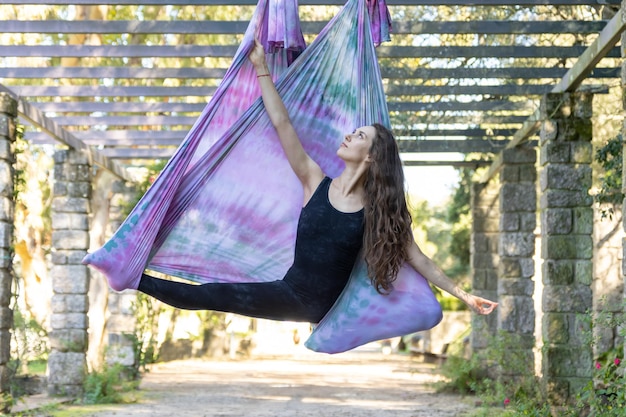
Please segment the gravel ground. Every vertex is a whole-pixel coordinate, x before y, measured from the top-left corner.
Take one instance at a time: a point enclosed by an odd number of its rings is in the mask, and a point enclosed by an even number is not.
[[[259,357],[238,360],[216,359],[177,361],[154,365],[142,380],[140,401],[132,404],[102,406],[75,414],[87,417],[147,416],[154,417],[211,417],[215,416],[320,417],[449,417],[464,416],[471,408],[470,403],[456,396],[435,394],[432,384],[440,379],[435,367],[407,356],[382,354],[378,352],[353,352],[329,356],[302,350],[292,355],[277,357]]]

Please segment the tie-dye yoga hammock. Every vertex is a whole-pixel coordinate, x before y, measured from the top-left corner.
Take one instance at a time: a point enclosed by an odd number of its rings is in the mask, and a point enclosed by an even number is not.
[[[305,149],[330,177],[335,177],[342,171],[343,163],[335,153],[345,133],[356,127],[377,122],[389,125],[388,111],[374,47],[388,39],[390,23],[387,7],[382,0],[350,0],[306,50],[299,23],[297,0],[260,0],[256,10],[232,63],[217,91],[179,148],[149,190],[110,240],[101,248],[85,258],[85,262],[109,277],[139,277],[145,268],[196,282],[262,282],[280,279],[292,264],[297,223],[303,199],[301,184],[290,168],[273,127],[264,109],[254,69],[247,58],[257,36],[265,46],[271,71]],[[342,352],[369,342],[429,329],[441,320],[441,309],[426,280],[408,265],[403,266],[390,295],[379,295],[370,283],[364,261],[359,259],[345,289],[333,307],[315,328],[305,345],[315,351],[331,353]]]

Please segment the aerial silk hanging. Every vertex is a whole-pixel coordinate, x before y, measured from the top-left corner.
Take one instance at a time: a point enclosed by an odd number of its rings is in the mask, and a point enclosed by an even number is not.
[[[280,279],[292,263],[297,223],[303,199],[301,184],[289,166],[274,129],[264,109],[255,73],[247,57],[257,36],[264,46],[275,82],[305,149],[330,177],[338,176],[344,165],[335,153],[345,133],[357,127],[377,122],[389,126],[387,107],[374,47],[388,39],[390,23],[387,8],[382,0],[350,0],[306,50],[299,23],[296,0],[276,1],[260,0],[232,64],[217,91],[171,160],[113,237],[101,248],[83,260],[109,277],[138,279],[145,268],[196,282],[262,282]],[[402,268],[390,294],[380,295],[370,283],[364,261],[359,259],[342,294],[305,343],[312,350],[330,353],[342,352],[369,342],[429,329],[441,321],[441,309],[426,280],[407,264]]]

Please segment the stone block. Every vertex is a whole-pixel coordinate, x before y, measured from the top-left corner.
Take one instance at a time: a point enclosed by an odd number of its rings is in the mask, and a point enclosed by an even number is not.
[[[542,166],[548,163],[570,163],[570,156],[571,144],[567,142],[562,142],[548,141],[543,144],[540,149],[540,165]]]
[[[504,164],[500,170],[500,180],[502,183],[511,182],[519,182],[519,165],[511,164]]]
[[[593,161],[593,147],[591,143],[585,142],[571,142],[571,150],[572,154],[571,158],[571,162],[578,164],[591,164]]]
[[[86,352],[88,345],[88,331],[81,329],[56,329],[49,332],[49,337],[50,347],[53,351],[66,352]]]
[[[568,378],[556,378],[547,376],[542,379],[543,391],[547,394],[548,400],[551,404],[567,404],[570,400],[570,390]],[[543,375],[546,375],[548,370],[548,366],[544,361],[543,371]]]
[[[535,237],[533,233],[527,233],[521,232],[519,233],[502,233],[500,237],[500,255],[505,256],[522,257],[533,256],[535,247]]]
[[[496,292],[498,279],[495,269],[474,269],[472,279],[472,287],[474,291],[491,291]]]
[[[495,269],[495,267],[499,261],[499,255],[491,253],[477,253],[473,255],[472,266],[477,269]]]
[[[88,311],[89,304],[87,295],[79,294],[57,294],[52,297],[52,301],[51,305],[53,313],[87,313]]]
[[[12,165],[15,158],[12,148],[12,143],[10,139],[4,139],[0,134],[0,160],[4,161],[10,165]],[[14,129],[13,124],[9,124],[9,130]],[[9,136],[9,138],[11,137],[13,136]],[[0,117],[1,119],[1,114]]]
[[[13,233],[14,229],[13,224],[8,222],[0,221],[0,247],[6,248],[10,247],[13,240]]]
[[[593,115],[593,100],[594,94],[589,92],[576,92],[572,94],[573,107],[574,109],[573,113],[574,117],[582,119],[591,119]]]
[[[71,172],[70,177],[70,181],[85,182],[90,183],[91,179],[91,167],[88,165],[73,165],[74,168]]]
[[[4,92],[0,92],[0,113],[4,113],[14,118],[18,116],[18,102],[14,99],[8,94]]]
[[[135,354],[134,349],[130,346],[124,346],[114,345],[108,347],[106,354],[106,362],[110,365],[118,364],[120,365],[129,367],[135,365]]]
[[[68,193],[67,188],[67,182],[63,180],[56,180],[54,184],[52,190],[54,196],[57,197],[66,197]]]
[[[579,260],[575,261],[574,278],[574,282],[578,284],[585,285],[591,285],[593,281],[593,263],[591,259],[587,260]]]
[[[0,221],[6,221],[13,222],[14,216],[14,203],[11,197],[0,196]]]
[[[50,325],[53,330],[70,329],[77,329],[86,330],[88,327],[88,318],[86,314],[82,313],[53,313],[50,318]]]
[[[555,165],[550,164],[544,167],[541,173],[540,178],[541,190],[551,189],[556,190],[579,191],[587,192],[591,186],[592,176],[591,166]]]
[[[544,375],[550,377],[568,377],[591,378],[592,374],[592,354],[590,346],[575,347],[559,346],[544,347],[545,354],[544,359],[547,365],[544,369]]]
[[[520,231],[525,232],[534,232],[537,224],[537,217],[536,212],[519,212],[520,224]]]
[[[499,304],[498,309],[499,329],[505,331],[526,334],[533,334],[535,325],[535,316],[534,303],[531,297],[521,296],[501,295],[498,300]]]
[[[570,234],[573,229],[573,210],[570,208],[550,208],[542,211],[541,214],[542,221],[541,225],[545,233],[552,235],[563,235]]]
[[[534,282],[527,278],[504,278],[500,277],[498,281],[498,292],[500,300],[503,295],[512,296],[523,296],[532,297],[534,290]]]
[[[546,259],[591,259],[593,254],[593,242],[591,236],[581,235],[549,235],[542,238],[542,256]]]
[[[506,183],[502,185],[500,200],[500,212],[513,212],[518,211],[535,212],[537,208],[536,188],[534,183]]]
[[[508,149],[504,149],[501,153],[502,161],[505,164],[534,164],[536,161],[537,155],[535,148],[533,147],[521,145],[513,148]]]
[[[576,234],[587,234],[591,235],[593,232],[594,212],[593,208],[589,207],[578,207],[573,209],[573,228],[572,232]]]
[[[530,182],[535,183],[537,179],[537,167],[533,164],[524,164],[519,166],[519,178],[520,182]]]
[[[540,143],[542,147],[546,142],[550,141],[554,141],[557,137],[558,131],[558,125],[556,121],[547,119],[542,122],[540,130]]]
[[[11,268],[13,260],[13,254],[10,248],[4,247],[0,247],[0,269],[9,268]]]
[[[472,253],[488,252],[490,247],[489,243],[489,239],[486,234],[477,232],[471,234],[471,239],[470,244],[472,249],[471,250]]]
[[[87,370],[85,353],[75,352],[58,352],[52,351],[49,356],[48,361],[48,383],[54,385],[59,385],[63,386],[70,385],[83,385]]]
[[[0,271],[0,307],[4,307],[10,305],[12,295],[11,285],[13,281],[13,275],[10,269],[6,268],[2,268]]]
[[[13,124],[13,118],[10,116],[6,114],[2,113],[0,113],[0,139],[2,139],[6,138],[5,140],[13,136],[11,133],[13,129],[11,129],[11,125]]]
[[[488,232],[497,233],[499,230],[499,217],[474,217],[473,226],[473,230],[477,232]]]
[[[0,364],[4,365],[9,363],[11,360],[11,339],[12,337],[10,329],[2,329],[0,332]]]
[[[65,251],[55,251],[51,253],[51,263],[55,265],[64,265],[68,263],[67,255]]]
[[[545,286],[543,291],[542,302],[542,307],[544,312],[563,312],[584,313],[592,308],[592,293],[590,287],[581,285],[571,285],[567,286]]]
[[[0,307],[0,330],[7,330],[12,329],[13,325],[13,311],[7,306],[4,306]]]
[[[540,204],[541,208],[571,207],[586,206],[592,206],[593,198],[589,195],[587,191],[570,191],[549,189],[542,193],[540,200]]]
[[[546,260],[542,266],[542,281],[544,285],[555,285],[559,286],[564,285],[571,285],[574,281],[575,260]]]
[[[522,269],[518,258],[502,257],[497,267],[498,271],[498,275],[499,279],[506,278],[517,278],[521,277],[522,273]]]
[[[88,151],[84,150],[71,150],[68,154],[67,163],[74,165],[90,165],[90,159]]]
[[[523,278],[532,278],[535,274],[535,262],[533,258],[529,257],[527,258],[521,258],[519,259],[519,263],[521,267],[521,273]]]
[[[52,280],[54,293],[62,294],[86,294],[89,288],[89,276],[87,266],[81,265],[54,265],[50,270],[50,276]]]
[[[13,196],[14,189],[13,180],[13,170],[11,164],[6,161],[0,160],[0,196],[9,197]]]
[[[552,312],[548,313],[545,313],[542,318],[542,337],[545,346],[568,344],[570,332],[570,325],[569,314],[556,312]]]
[[[520,230],[520,217],[518,212],[503,212],[500,217],[500,230],[506,232],[515,232]]]
[[[89,215],[82,213],[70,213],[66,212],[62,213],[56,212],[52,212],[52,230],[89,230]]]
[[[90,198],[91,196],[92,187],[90,183],[86,182],[72,182],[67,184],[67,190],[69,198],[70,197],[85,198]]]
[[[569,93],[548,93],[543,96],[541,100],[539,109],[542,119],[559,119],[571,117],[573,110],[570,95]]]
[[[52,201],[52,211],[62,212],[89,213],[90,210],[89,199],[83,198],[57,197],[54,197]]]
[[[89,245],[89,234],[87,231],[79,230],[53,230],[52,235],[52,244],[55,249],[62,250],[84,250],[86,251]]]

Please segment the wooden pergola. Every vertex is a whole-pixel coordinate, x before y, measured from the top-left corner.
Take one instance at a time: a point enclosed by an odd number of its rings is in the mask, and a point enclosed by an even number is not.
[[[605,85],[620,78],[619,48],[615,47],[625,26],[623,13],[617,0],[454,0],[443,5],[433,0],[388,0],[390,10],[457,6],[481,8],[509,6],[558,8],[574,6],[587,7],[589,19],[595,15],[590,10],[603,8],[609,20],[559,20],[558,15],[544,16],[551,20],[530,20],[448,21],[415,21],[394,19],[392,41],[377,48],[392,119],[401,150],[408,153],[434,152],[483,153],[482,161],[468,163],[473,166],[492,163],[489,177],[498,170],[498,152],[532,138],[538,127],[538,102],[544,93],[572,91],[583,88],[606,93]],[[225,63],[233,56],[248,22],[244,20],[28,20],[0,20],[2,33],[55,35],[55,39],[65,39],[74,34],[169,35],[222,35],[220,44],[122,44],[80,45],[63,42],[40,44],[0,44],[0,89],[19,99],[20,117],[34,128],[27,131],[26,138],[34,144],[61,143],[77,149],[90,148],[93,162],[128,180],[127,166],[170,157],[202,110],[226,71],[227,65],[184,67],[159,65],[159,58],[221,57]],[[78,5],[197,6],[255,6],[255,0],[6,0],[1,7],[23,8],[56,5],[70,8]],[[465,46],[449,46],[438,43],[441,36],[465,35],[474,39]],[[344,0],[300,0],[300,6],[341,6]],[[327,22],[302,21],[304,35],[316,35]],[[489,45],[489,35],[509,35],[510,44]],[[413,161],[406,164],[465,164],[469,162],[431,161]],[[553,34],[553,46],[538,41],[538,36]],[[78,66],[62,66],[63,58],[78,58]],[[38,64],[25,66],[18,63],[25,58]],[[175,87],[166,80],[177,80]]]

